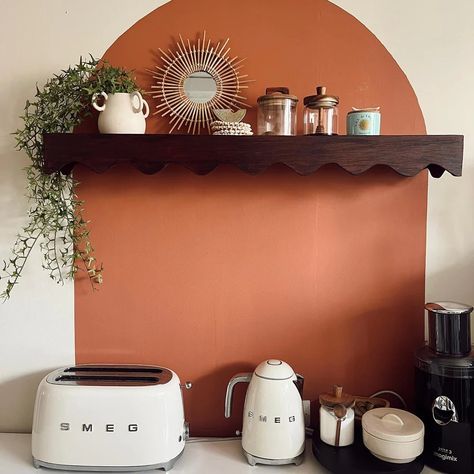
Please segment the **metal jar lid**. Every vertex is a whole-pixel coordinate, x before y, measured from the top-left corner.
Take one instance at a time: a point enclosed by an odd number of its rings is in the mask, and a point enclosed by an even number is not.
[[[316,89],[316,95],[311,95],[304,98],[304,106],[329,107],[334,107],[338,105],[339,101],[339,97],[332,95],[326,95],[326,87],[322,86],[318,86]]]
[[[266,104],[279,105],[283,105],[290,101],[292,106],[297,104],[298,98],[294,95],[289,94],[289,88],[285,87],[272,87],[266,89],[266,94],[262,96],[258,97],[257,102],[259,104],[265,103]]]
[[[364,108],[359,109],[359,108],[352,107],[352,110],[348,112],[348,115],[360,113],[372,113],[381,115],[380,114],[380,107]]]

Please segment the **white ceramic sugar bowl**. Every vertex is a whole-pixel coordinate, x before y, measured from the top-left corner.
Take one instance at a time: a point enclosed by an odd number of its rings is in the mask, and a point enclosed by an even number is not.
[[[424,443],[424,424],[418,417],[404,410],[387,407],[388,408],[377,408],[366,412],[362,417],[363,439],[364,444],[369,451],[375,456],[383,461],[400,464],[411,462],[423,453]]]
[[[343,392],[343,386],[334,385],[332,393],[324,393],[319,396],[320,408],[320,439],[325,443],[337,447],[350,446],[354,441],[354,424],[355,414],[353,408],[355,400],[353,396]]]

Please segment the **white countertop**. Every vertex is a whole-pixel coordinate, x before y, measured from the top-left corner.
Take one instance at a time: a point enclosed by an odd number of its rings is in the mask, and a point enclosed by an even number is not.
[[[312,454],[310,443],[308,442],[304,462],[299,466],[249,466],[241,453],[241,445],[239,440],[208,441],[198,440],[193,440],[187,443],[183,455],[169,473],[176,474],[244,474],[249,473],[256,474],[260,470],[262,474],[283,474],[291,472],[295,474],[328,474],[328,471],[319,465]],[[0,474],[29,474],[41,472],[35,469],[32,464],[31,453],[31,434],[0,434]],[[41,468],[44,473],[63,472],[74,472],[72,471],[54,471]],[[429,474],[437,472],[425,467],[422,474]],[[145,471],[149,472],[164,472],[162,471]]]

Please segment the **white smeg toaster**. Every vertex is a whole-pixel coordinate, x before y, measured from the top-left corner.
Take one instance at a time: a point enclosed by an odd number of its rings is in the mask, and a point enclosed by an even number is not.
[[[184,417],[182,395],[179,378],[173,371],[163,367],[140,365],[78,365],[60,369],[49,374],[40,383],[35,401],[32,440],[32,454],[35,467],[75,470],[112,471],[132,471],[150,469],[170,469],[182,453],[188,436],[188,429]]]

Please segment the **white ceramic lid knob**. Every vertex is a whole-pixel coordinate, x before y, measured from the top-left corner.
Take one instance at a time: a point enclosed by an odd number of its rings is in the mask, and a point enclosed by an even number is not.
[[[404,422],[403,421],[400,417],[393,413],[389,413],[387,414],[381,418],[382,422],[389,427],[400,427],[400,428],[404,426]]]
[[[255,370],[255,374],[260,377],[268,379],[278,380],[282,380],[291,378],[296,376],[295,375],[294,371],[286,362],[276,359],[269,359],[259,364]]]

